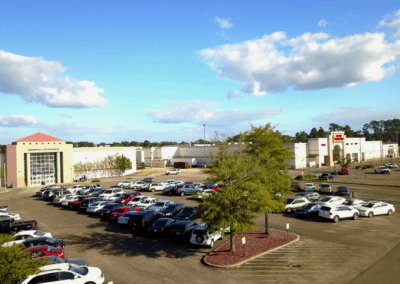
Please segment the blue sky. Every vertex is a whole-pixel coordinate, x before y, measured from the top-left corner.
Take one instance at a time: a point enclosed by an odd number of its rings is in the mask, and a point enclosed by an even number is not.
[[[206,138],[212,138],[214,133],[233,134],[248,130],[251,124],[258,126],[270,122],[285,134],[292,135],[300,131],[322,126],[326,131],[330,123],[347,124],[356,130],[372,120],[400,118],[399,104],[400,6],[397,1],[328,1],[206,1],[82,1],[2,1],[0,14],[0,144],[6,144],[39,131],[69,141],[113,142],[118,141],[194,141],[203,137],[203,124],[206,124]]]

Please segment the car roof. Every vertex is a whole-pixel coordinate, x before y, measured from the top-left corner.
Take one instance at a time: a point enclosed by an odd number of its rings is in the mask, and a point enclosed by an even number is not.
[[[44,250],[49,246],[45,245],[41,245],[43,246],[37,246],[26,248],[26,250],[33,251],[40,251]]]
[[[68,270],[70,265],[71,264],[65,263],[59,263],[57,264],[51,264],[44,266],[40,267],[41,272],[45,272],[51,270]]]
[[[196,223],[194,221],[186,220],[181,220],[177,222],[173,225],[185,225],[193,223]]]

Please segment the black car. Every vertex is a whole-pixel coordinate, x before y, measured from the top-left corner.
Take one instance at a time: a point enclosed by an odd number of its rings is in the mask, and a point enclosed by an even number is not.
[[[81,201],[80,205],[80,209],[82,210],[86,210],[89,206],[97,201],[101,201],[102,199],[98,197],[89,197],[91,198],[87,198]]]
[[[177,187],[178,187],[175,183],[174,185],[170,185],[163,189],[163,190],[162,194],[167,195],[172,195]]]
[[[350,196],[350,191],[348,187],[346,186],[339,186],[337,192],[335,193],[339,196]]]
[[[55,194],[60,194],[58,193],[62,190],[58,189],[52,189],[50,190],[45,190],[42,196],[42,199],[45,200],[52,199]]]
[[[199,225],[196,222],[187,220],[180,220],[182,221],[177,221],[171,228],[171,237],[172,241],[183,240],[189,240],[189,239],[194,228]]]
[[[154,178],[152,177],[147,177],[142,180],[142,181],[148,184],[154,183]]]
[[[89,263],[84,259],[65,259],[52,255],[54,256],[44,256],[46,257],[32,258],[37,261],[41,259],[45,259],[45,264],[47,265],[51,264],[68,263],[75,264],[80,266],[87,267],[89,266]]]
[[[149,237],[153,238],[154,237],[164,237],[170,234],[171,227],[178,221],[171,218],[159,218],[153,223],[149,229]]]
[[[164,216],[169,217],[174,216],[181,212],[185,207],[188,207],[184,204],[180,203],[175,203],[177,204],[172,204],[170,205],[166,208],[160,210],[159,213],[163,214]]]
[[[329,173],[323,173],[320,177],[319,175],[319,180],[333,180],[334,178],[333,174]]]
[[[64,242],[60,239],[56,239],[48,237],[39,237],[41,238],[36,238],[25,240],[27,241],[22,242],[23,245],[28,248],[29,247],[40,246],[45,245],[52,246],[58,248],[64,248],[65,246]]]
[[[185,207],[179,214],[178,213],[175,217],[176,220],[191,220],[196,219],[198,212],[196,208],[192,206],[187,206],[189,207]]]
[[[91,194],[92,197],[97,197],[101,195],[101,194],[105,192],[105,190],[103,189],[96,189],[94,193]]]
[[[143,210],[145,211],[135,211],[129,214],[128,226],[132,228],[133,230],[136,229],[147,229],[151,227],[154,222],[162,216],[161,214],[155,211],[149,211]]]
[[[118,209],[118,208],[123,206],[123,204],[119,203],[111,203],[106,205],[103,208],[97,212],[98,216],[99,214],[102,219],[110,218],[111,215],[114,210]]]

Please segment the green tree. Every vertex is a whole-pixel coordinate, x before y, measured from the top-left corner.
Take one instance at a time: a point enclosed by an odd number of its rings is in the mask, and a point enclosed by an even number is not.
[[[151,147],[152,145],[152,144],[149,140],[145,140],[142,144],[143,147]]]
[[[132,163],[129,158],[128,158],[123,155],[117,155],[115,159],[115,167],[119,170],[120,170],[122,176],[127,169],[132,169]]]
[[[333,123],[331,123],[329,129],[331,132],[338,131],[344,131],[344,128],[341,126],[337,124]]]
[[[343,129],[345,133],[346,137],[355,137],[355,133],[351,128],[349,125],[347,125],[343,127]]]
[[[307,138],[308,136],[306,132],[302,131],[303,132],[297,132],[295,136],[294,143],[305,143],[307,142]]]
[[[11,241],[15,239],[10,235],[4,234],[0,234],[0,283],[5,284],[15,284],[17,281],[39,272],[39,267],[43,266],[44,262],[44,259],[39,261],[31,260],[30,258],[31,256],[29,252],[25,252],[24,249],[25,248],[22,244],[16,245],[9,247],[2,247],[3,244]]]
[[[319,137],[318,130],[316,128],[312,128],[311,132],[310,133],[309,138],[317,138]]]
[[[326,133],[322,127],[320,127],[318,131],[318,137],[321,138],[325,138],[327,134]]]

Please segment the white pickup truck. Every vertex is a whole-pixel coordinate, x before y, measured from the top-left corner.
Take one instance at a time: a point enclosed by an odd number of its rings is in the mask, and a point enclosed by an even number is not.
[[[385,166],[379,166],[373,170],[375,170],[375,173],[382,174],[390,174],[390,169]]]

